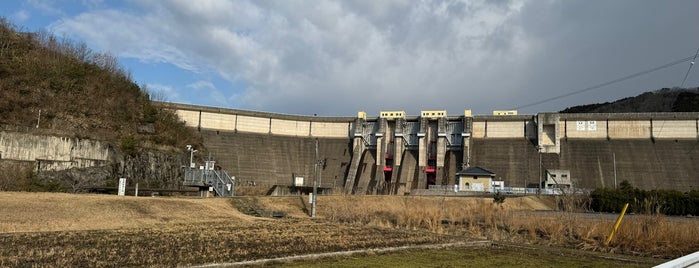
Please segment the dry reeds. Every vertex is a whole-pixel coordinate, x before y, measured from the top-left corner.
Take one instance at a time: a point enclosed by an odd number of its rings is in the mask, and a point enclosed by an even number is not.
[[[510,203],[523,202],[514,198],[509,199],[501,206],[486,198],[363,196],[343,196],[341,197],[323,197],[321,204],[321,214],[334,221],[350,224],[408,229],[408,230],[425,229],[435,233],[455,234],[480,239],[486,238],[501,241],[550,245],[571,247],[580,249],[659,257],[676,257],[699,250],[699,222],[674,218],[670,220],[662,216],[627,216],[611,244],[607,247],[603,243],[612,228],[613,219],[570,212],[544,212],[520,211]],[[561,204],[570,210],[575,211],[587,205],[584,198],[569,199],[575,204]]]

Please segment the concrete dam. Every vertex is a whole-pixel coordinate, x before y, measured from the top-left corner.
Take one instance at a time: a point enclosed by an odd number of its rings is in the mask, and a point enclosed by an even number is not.
[[[356,194],[409,194],[413,191],[458,184],[457,172],[476,166],[491,172],[493,179],[512,187],[546,188],[545,182],[557,169],[569,172],[570,187],[581,188],[613,187],[624,180],[641,189],[673,189],[684,191],[699,189],[699,113],[652,113],[580,114],[541,113],[534,115],[473,115],[467,110],[461,115],[448,115],[446,110],[423,111],[417,116],[408,116],[402,111],[382,111],[379,116],[371,117],[360,111],[356,117],[322,117],[289,115],[170,103],[160,103],[176,113],[189,127],[196,128],[217,164],[237,179],[236,183],[287,187],[310,186],[317,176],[321,187],[337,193]],[[322,166],[319,176],[314,170],[316,162],[315,140]],[[297,178],[304,178],[300,186]]]

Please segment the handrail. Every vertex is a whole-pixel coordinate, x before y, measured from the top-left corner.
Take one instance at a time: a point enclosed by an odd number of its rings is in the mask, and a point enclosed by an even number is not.
[[[235,179],[228,175],[224,170],[220,170],[189,169],[185,171],[185,177],[184,184],[186,185],[202,187],[212,187],[217,196],[233,196],[234,194]]]

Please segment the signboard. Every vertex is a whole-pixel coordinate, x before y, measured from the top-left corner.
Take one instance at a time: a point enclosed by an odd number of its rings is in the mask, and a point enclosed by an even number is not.
[[[295,177],[294,180],[294,186],[303,186],[304,184],[304,178],[302,177]]]
[[[577,121],[576,128],[577,131],[595,131],[597,130],[596,125],[596,121]]]
[[[118,194],[119,196],[123,196],[125,195],[126,179],[127,178],[120,178],[119,181],[118,190]]]
[[[585,131],[585,121],[577,121],[577,131]]]
[[[586,122],[588,123],[588,130],[591,131],[596,131],[596,121],[590,121]]]

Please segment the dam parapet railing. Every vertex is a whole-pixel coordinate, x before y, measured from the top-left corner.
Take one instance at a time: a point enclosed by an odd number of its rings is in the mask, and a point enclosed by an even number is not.
[[[541,188],[507,187],[498,187],[488,190],[458,189],[458,186],[454,185],[431,185],[426,189],[415,189],[411,191],[410,195],[439,195],[462,196],[471,196],[490,195],[499,193],[509,195],[515,195],[519,196],[524,195],[549,195],[553,196],[562,195],[589,195],[592,191],[591,189],[575,188]]]

